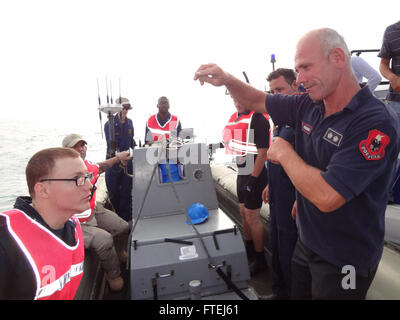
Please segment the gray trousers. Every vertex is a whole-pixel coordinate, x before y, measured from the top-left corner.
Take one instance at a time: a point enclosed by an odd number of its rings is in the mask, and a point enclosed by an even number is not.
[[[312,299],[319,300],[326,300],[330,299],[341,300],[365,300],[367,292],[374,278],[377,268],[371,271],[368,276],[363,276],[356,274],[354,284],[355,288],[343,288],[342,280],[345,276],[342,272],[342,268],[336,266],[324,260],[317,254],[307,247],[298,239],[293,255],[292,262],[292,294],[291,299],[296,300]]]
[[[117,277],[121,274],[120,263],[118,253],[122,252],[126,247],[129,230],[129,226],[127,222],[119,217],[117,214],[112,211],[105,208],[100,204],[95,204],[94,213],[89,220],[81,224],[85,248],[95,251],[100,261],[102,268],[110,279],[113,279]]]

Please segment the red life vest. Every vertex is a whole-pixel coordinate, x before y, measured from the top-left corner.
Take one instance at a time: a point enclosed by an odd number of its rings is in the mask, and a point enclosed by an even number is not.
[[[154,141],[158,141],[163,139],[166,138],[168,139],[170,137],[171,131],[177,128],[179,123],[177,116],[173,115],[172,114],[170,118],[162,127],[159,122],[158,123],[157,114],[153,114],[148,120],[147,123],[147,127],[151,133]]]
[[[252,154],[258,154],[256,146],[254,142],[254,133],[251,138],[250,126],[254,111],[252,111],[247,114],[242,114],[238,119],[238,113],[236,112],[232,114],[227,125],[225,127],[223,131],[223,141],[225,145],[225,149],[227,154],[232,154],[238,156],[244,156],[249,153]],[[268,122],[269,120],[269,115],[262,113]],[[270,140],[270,137],[266,138]]]
[[[76,223],[75,234],[76,243],[73,247],[68,245],[42,225],[34,220],[23,212],[15,209],[1,213],[6,219],[8,229],[10,234],[14,239],[25,256],[33,270],[36,282],[36,287],[35,300],[72,300],[79,286],[83,273],[84,251],[84,245],[82,231],[79,221],[74,217],[70,218]]]
[[[94,191],[93,195],[90,201],[90,208],[81,213],[75,215],[79,220],[82,223],[88,220],[91,216],[93,214],[94,208],[96,204],[96,191]],[[92,172],[93,174],[93,178],[91,182],[93,186],[93,188],[97,188],[97,184],[99,173],[99,166],[87,160],[83,160],[88,170],[88,172]]]

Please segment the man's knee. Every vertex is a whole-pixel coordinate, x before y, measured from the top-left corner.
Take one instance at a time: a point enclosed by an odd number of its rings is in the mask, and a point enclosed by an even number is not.
[[[114,245],[113,240],[113,236],[108,232],[102,229],[98,229],[98,231],[94,234],[91,245],[91,249],[92,249],[99,255],[101,255],[106,254],[111,251]]]
[[[241,217],[244,219],[245,219],[245,210],[244,203],[240,203],[239,205],[239,209]]]
[[[260,209],[253,209],[255,210],[249,209],[245,209],[245,214],[244,212],[247,222],[251,225],[257,225],[261,224],[260,215]]]

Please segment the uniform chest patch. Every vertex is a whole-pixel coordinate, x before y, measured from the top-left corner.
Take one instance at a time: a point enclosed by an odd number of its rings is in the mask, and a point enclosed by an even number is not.
[[[369,131],[367,139],[361,141],[359,145],[359,149],[366,160],[378,160],[382,159],[385,155],[385,147],[390,143],[390,138],[385,134],[376,129],[374,129]]]
[[[312,126],[302,121],[302,131],[309,135],[311,134],[312,130]]]
[[[329,127],[323,137],[324,140],[338,147],[343,137],[343,135],[334,130],[330,128]]]

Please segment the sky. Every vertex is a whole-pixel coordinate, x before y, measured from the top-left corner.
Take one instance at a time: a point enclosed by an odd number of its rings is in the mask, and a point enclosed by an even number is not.
[[[67,1],[55,0],[8,0],[0,3],[0,23],[1,37],[0,66],[1,118],[24,118],[39,122],[50,127],[62,123],[80,122],[100,131],[97,107],[97,79],[99,79],[102,102],[105,102],[105,78],[111,80],[114,100],[119,94],[119,79],[121,83],[121,94],[131,100],[133,107],[128,116],[133,119],[136,133],[143,140],[146,119],[155,112],[159,96],[167,96],[170,101],[170,111],[181,119],[183,127],[193,127],[197,135],[208,135],[210,139],[218,136],[234,108],[232,101],[223,88],[216,88],[193,81],[194,72],[203,63],[215,62],[235,76],[243,78],[242,71],[246,71],[252,85],[262,90],[267,88],[265,78],[272,69],[270,57],[273,52],[276,56],[275,67],[292,67],[295,48],[298,39],[309,30],[322,27],[332,27],[343,35],[350,49],[380,49],[384,29],[389,25],[399,20],[400,4],[399,0],[385,0],[384,5],[371,1],[323,1],[215,0],[159,0],[134,1],[114,0],[71,0]],[[377,69],[379,61],[373,54],[368,61]]]

